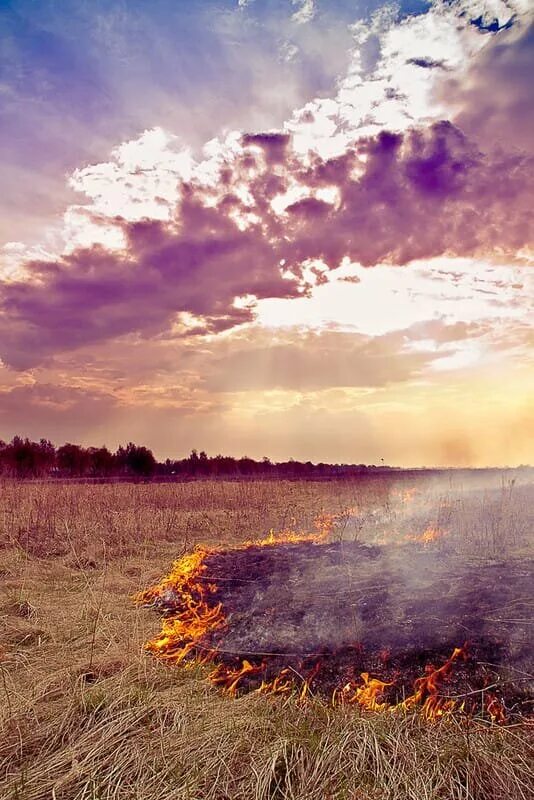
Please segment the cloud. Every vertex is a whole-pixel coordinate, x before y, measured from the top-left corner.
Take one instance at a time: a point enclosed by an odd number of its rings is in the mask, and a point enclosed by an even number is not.
[[[527,461],[533,389],[525,364],[532,347],[531,286],[525,252],[532,246],[532,30],[527,26],[529,0],[464,0],[432,3],[425,13],[408,15],[391,4],[355,22],[355,3],[287,2],[204,4],[162,15],[166,1],[151,8],[98,3],[98,14],[84,7],[51,25],[44,5],[23,22],[36,51],[6,49],[6,137],[11,204],[4,216],[4,231],[33,245],[21,267],[22,244],[12,243],[0,293],[0,356],[8,366],[0,369],[0,420],[3,437],[17,433],[112,446],[131,439],[153,446],[159,457],[183,455],[192,447],[262,457],[405,463],[475,463]],[[43,239],[39,228],[50,207],[57,221]],[[37,82],[18,81],[26,63],[36,67]],[[58,176],[71,172],[68,188],[58,190]],[[78,56],[81,29],[87,46]],[[68,204],[62,231],[59,211]]]
[[[284,0],[284,13],[280,13],[280,3],[250,3],[247,9],[217,0],[189,3],[161,0],[148,4],[143,0],[96,0],[89,4],[76,0],[68,0],[67,6],[43,1],[37,7],[23,0],[0,4],[0,72],[2,76],[0,115],[1,142],[0,155],[0,241],[42,242],[60,220],[63,208],[78,201],[64,178],[82,164],[102,162],[113,146],[158,126],[179,135],[188,146],[200,149],[205,141],[231,128],[254,130],[282,125],[289,114],[317,93],[332,92],[337,76],[346,69],[351,41],[346,18],[339,18],[335,10],[322,16],[314,25],[288,25],[289,13],[295,9]],[[300,57],[284,61],[277,56],[280,43],[288,34],[288,26]]]
[[[418,58],[409,58],[406,63],[410,64],[426,69],[447,69],[446,64],[443,60],[439,60],[433,59],[429,57],[420,57]]]
[[[439,89],[439,96],[453,111],[456,124],[470,136],[474,137],[484,146],[499,146],[507,150],[514,146],[530,153],[534,152],[534,85],[532,79],[534,72],[534,22],[523,26],[514,26],[493,39],[467,67],[463,74],[449,78]]]
[[[298,24],[304,24],[311,21],[314,17],[316,12],[315,4],[314,0],[292,0],[292,4],[299,7],[297,11],[291,17],[292,21]]]
[[[437,322],[375,337],[337,331],[308,332],[288,331],[275,335],[251,329],[241,336],[236,336],[211,346],[209,356],[205,354],[201,357],[202,386],[208,393],[277,390],[308,392],[332,388],[379,388],[419,378],[433,361],[454,350],[456,344],[479,333],[477,325],[458,325],[448,326]],[[419,350],[410,346],[419,338],[432,338],[434,350]]]
[[[507,359],[495,377],[495,364],[432,376],[428,369],[438,358],[486,335],[484,326],[463,324],[449,325],[437,320],[381,337],[357,336],[328,330],[318,334],[293,330],[272,336],[256,327],[204,341],[201,348],[186,340],[117,341],[58,357],[52,369],[34,369],[31,383],[12,388],[1,383],[15,377],[7,370],[0,371],[0,421],[4,437],[19,432],[37,438],[44,435],[60,443],[67,439],[88,445],[106,443],[111,447],[131,439],[151,445],[160,458],[184,455],[192,448],[243,455],[335,461],[378,462],[380,458],[403,465],[458,463],[458,458],[472,464],[527,462],[531,456],[527,425],[532,422],[532,376],[526,367]],[[433,348],[416,349],[429,341]],[[29,377],[22,374],[15,379],[29,381]]]
[[[335,187],[341,197],[337,206],[299,203],[288,208],[288,226],[293,235],[296,258],[321,258],[332,267],[346,256],[367,266],[383,262],[405,264],[415,259],[444,255],[463,256],[488,254],[497,251],[513,257],[517,250],[530,244],[533,237],[533,215],[529,200],[529,185],[533,176],[534,160],[527,155],[490,152],[484,153],[455,126],[445,121],[401,134],[384,131],[377,136],[356,142],[344,155],[326,162],[317,161],[303,178],[310,188]]]
[[[87,390],[49,383],[34,383],[6,388],[0,388],[0,423],[3,429],[38,439],[44,436],[62,443],[66,439],[77,439],[80,435],[80,423],[82,419],[85,435],[92,444],[98,444],[109,436],[109,431],[116,419],[120,417],[121,409],[116,397],[107,392],[95,390]]]
[[[31,261],[25,279],[5,283],[0,292],[0,357],[9,364],[24,369],[57,352],[135,332],[151,337],[170,330],[181,312],[198,317],[195,333],[219,332],[251,320],[257,298],[297,298],[311,288],[303,265],[314,260],[333,270],[347,258],[369,267],[383,262],[402,265],[414,260],[439,256],[469,256],[499,253],[513,257],[520,248],[532,245],[534,213],[530,196],[534,173],[534,156],[498,151],[483,152],[452,123],[442,122],[400,133],[382,132],[377,136],[356,140],[341,157],[325,160],[315,155],[307,166],[292,149],[289,135],[278,133],[246,135],[239,141],[233,139],[194,169],[191,181],[182,183],[171,220],[117,218],[111,221],[122,232],[126,247],[112,251],[100,245],[76,249],[55,261]],[[284,206],[284,197],[300,197]],[[241,297],[251,298],[243,304],[235,303]]]

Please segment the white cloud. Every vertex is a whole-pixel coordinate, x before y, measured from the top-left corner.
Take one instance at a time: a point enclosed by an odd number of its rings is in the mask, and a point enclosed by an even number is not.
[[[433,319],[439,319],[453,325],[458,322],[473,323],[486,323],[497,331],[507,324],[529,323],[534,296],[534,279],[531,268],[490,264],[470,259],[450,258],[442,257],[423,262],[413,262],[408,269],[383,265],[368,269],[348,262],[331,274],[329,283],[315,287],[311,296],[297,300],[271,299],[261,300],[257,307],[258,323],[272,328],[297,326],[319,328],[335,327],[339,329],[377,336]]]
[[[304,24],[311,21],[314,17],[316,12],[315,4],[314,0],[292,0],[292,4],[295,6],[300,6],[296,12],[291,17],[292,21],[298,24]]]
[[[133,221],[145,217],[164,220],[169,218],[170,209],[175,206],[179,196],[179,182],[191,178],[193,162],[191,151],[182,145],[179,138],[158,128],[143,132],[140,137],[123,143],[113,150],[111,161],[85,167],[74,172],[69,181],[71,186],[91,199],[93,212],[111,217],[117,215]]]
[[[315,99],[296,112],[284,128],[295,136],[295,148],[304,154],[310,149],[318,151],[323,157],[333,157],[344,152],[348,144],[356,138],[375,134],[385,127],[395,131],[403,131],[415,124],[437,120],[447,116],[447,108],[435,98],[435,87],[445,74],[450,75],[462,68],[489,40],[460,16],[462,8],[457,5],[448,6],[436,3],[426,14],[407,17],[398,24],[396,6],[388,5],[375,12],[368,23],[359,22],[352,27],[355,44],[350,66],[345,77],[340,80],[336,97]]]
[[[522,0],[506,3],[499,0],[471,1],[449,4],[436,1],[427,13],[397,21],[396,5],[383,6],[367,22],[352,26],[355,44],[351,64],[334,97],[313,100],[295,113],[284,129],[293,135],[294,150],[305,160],[310,149],[326,158],[343,153],[350,141],[385,128],[401,131],[415,124],[441,118],[447,110],[435,100],[434,88],[446,69],[448,75],[458,72],[492,37],[482,34],[467,20],[474,15],[505,21],[521,6]],[[179,138],[157,127],[113,149],[110,160],[76,170],[69,180],[71,187],[85,195],[89,202],[70,206],[65,213],[62,236],[55,239],[66,252],[98,242],[112,249],[123,246],[122,233],[113,222],[117,215],[131,222],[145,218],[169,220],[179,199],[181,182],[193,179],[217,198],[220,192],[221,165],[230,164],[242,153],[241,132],[233,131],[207,142],[198,163]],[[283,321],[287,315],[302,315],[302,324],[323,324],[325,320],[343,324],[356,317],[346,301],[349,295],[358,306],[357,328],[376,333],[397,328],[429,317],[429,305],[439,313],[450,314],[450,319],[496,316],[475,285],[464,282],[461,293],[453,282],[440,297],[431,292],[430,278],[421,279],[414,268],[408,281],[393,268],[377,268],[373,276],[364,269],[359,286],[336,282],[317,288],[311,300],[262,301],[259,316],[269,325],[278,316]],[[292,0],[299,7],[292,18],[298,23],[312,18],[316,10],[313,0]],[[29,255],[20,244],[5,252],[9,260],[8,274],[12,274],[20,260]],[[278,214],[288,202],[302,197],[301,187],[289,184],[287,202],[280,196]],[[246,175],[242,185],[233,184],[233,190],[246,201]],[[468,288],[471,301],[466,303],[463,298]],[[399,293],[405,297],[402,306],[398,301]],[[239,5],[246,6],[249,0],[240,0]],[[245,227],[248,218],[239,221]],[[420,295],[416,289],[425,285]],[[471,263],[467,271],[474,274]]]
[[[436,0],[427,13],[408,17],[398,24],[398,8],[392,3],[374,12],[367,24],[359,22],[352,26],[354,47],[348,72],[340,81],[335,97],[315,99],[295,111],[283,128],[293,135],[293,148],[305,161],[310,150],[326,158],[342,154],[353,139],[374,134],[383,128],[402,131],[413,125],[446,117],[448,111],[436,98],[434,88],[446,70],[447,77],[456,74],[492,37],[481,34],[468,20],[474,15],[505,22],[513,12],[519,13],[525,0],[470,0],[449,4]],[[216,191],[223,162],[231,162],[242,149],[240,131],[232,131],[207,142],[200,160],[195,162],[191,152],[178,137],[160,128],[155,128],[115,147],[109,161],[90,165],[74,171],[69,180],[70,187],[85,195],[89,202],[71,205],[65,213],[63,231],[51,230],[46,249],[55,252],[99,242],[112,248],[121,247],[122,237],[113,224],[113,218],[119,215],[132,222],[147,217],[160,220],[168,220],[179,198],[181,182],[193,178]],[[307,22],[316,12],[314,0],[291,0],[300,7],[293,15],[294,22]],[[287,41],[280,49],[280,59],[291,60],[297,55],[297,46]],[[7,253],[11,272],[13,262],[28,255],[20,247]],[[424,68],[425,60],[437,64],[435,68]],[[253,0],[239,0],[239,6],[244,7]]]

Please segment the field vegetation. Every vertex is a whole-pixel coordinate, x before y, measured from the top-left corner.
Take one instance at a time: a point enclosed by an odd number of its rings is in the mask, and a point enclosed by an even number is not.
[[[313,530],[327,515],[332,521],[331,536],[388,542],[429,521],[447,531],[443,546],[459,548],[470,559],[532,558],[532,487],[506,483],[490,494],[481,491],[460,495],[447,486],[422,486],[412,513],[413,490],[383,477],[363,481],[297,482],[272,481],[86,485],[76,483],[7,481],[0,486],[0,799],[11,800],[424,800],[529,800],[534,797],[532,727],[528,721],[508,727],[473,719],[448,718],[430,724],[414,714],[364,714],[355,709],[333,708],[313,696],[305,703],[252,694],[230,700],[206,684],[204,667],[173,668],[162,665],[144,652],[143,645],[158,629],[158,616],[132,603],[132,595],[164,576],[173,560],[200,544],[223,547],[266,536],[271,529]]]

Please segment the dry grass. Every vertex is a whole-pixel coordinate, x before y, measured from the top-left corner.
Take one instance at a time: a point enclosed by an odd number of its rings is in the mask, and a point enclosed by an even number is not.
[[[300,527],[309,527],[322,508],[337,513],[357,504],[371,514],[388,503],[388,487],[381,485],[281,483],[205,483],[166,485],[114,485],[4,484],[0,496],[0,615],[0,798],[12,800],[239,800],[460,800],[527,800],[534,796],[531,730],[524,726],[507,730],[474,722],[442,721],[430,726],[415,716],[366,715],[330,709],[316,699],[300,707],[292,699],[284,704],[267,697],[250,695],[231,702],[207,686],[202,668],[168,669],[143,654],[143,643],[159,627],[156,616],[133,605],[130,595],[162,576],[173,558],[196,543],[231,543],[286,527],[296,518]],[[522,521],[512,538],[523,550],[526,546]],[[501,508],[501,528],[512,524]],[[493,548],[496,530],[489,529]]]

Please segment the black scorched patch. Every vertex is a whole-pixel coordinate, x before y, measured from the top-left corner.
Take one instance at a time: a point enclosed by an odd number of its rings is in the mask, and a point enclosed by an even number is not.
[[[312,690],[326,694],[365,671],[395,685],[387,690],[393,701],[410,692],[414,681],[429,663],[441,666],[456,648],[468,642],[469,659],[455,665],[447,691],[476,698],[478,690],[491,685],[509,709],[528,713],[532,686],[531,602],[534,573],[534,561],[482,564],[466,561],[437,549],[412,546],[368,546],[352,542],[319,543],[299,542],[212,552],[205,557],[202,579],[216,586],[209,603],[221,603],[227,625],[209,634],[198,650],[217,650],[217,660],[235,668],[245,659],[262,667],[262,672],[242,683],[252,689],[263,679],[270,680],[285,666],[304,679],[314,671]],[[159,605],[175,612],[179,599],[167,596]]]

